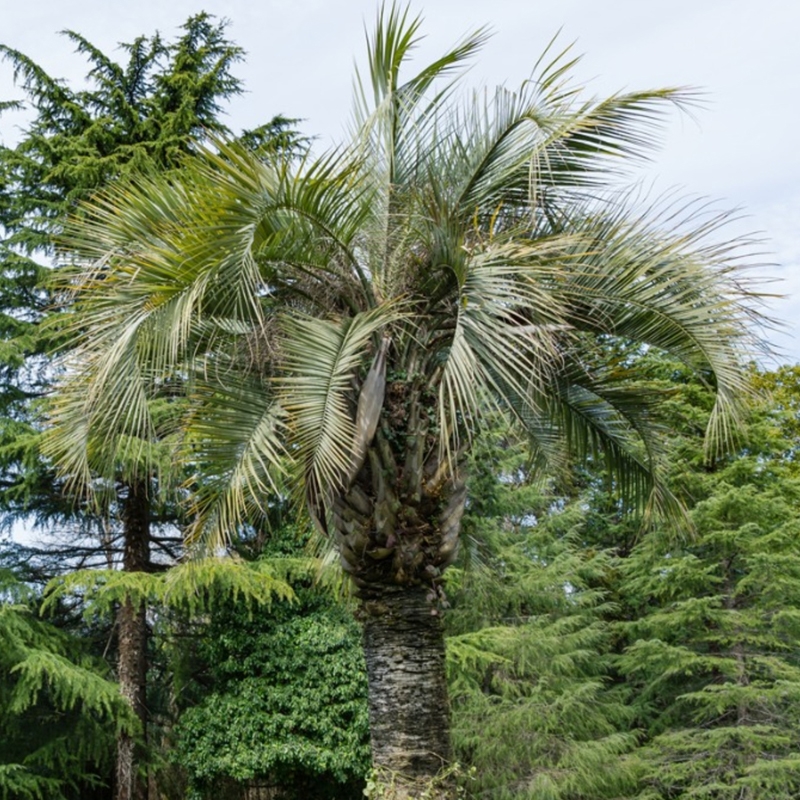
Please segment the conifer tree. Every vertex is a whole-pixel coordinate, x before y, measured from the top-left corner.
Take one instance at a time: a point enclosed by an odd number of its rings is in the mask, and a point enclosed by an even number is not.
[[[783,397],[750,416],[737,456],[705,463],[695,430],[710,402],[706,391],[695,383],[673,401],[674,410],[685,418],[672,458],[673,483],[690,500],[692,531],[681,536],[658,530],[641,539],[625,563],[622,587],[635,618],[624,626],[631,642],[617,663],[634,698],[633,707],[647,740],[631,762],[641,771],[636,800],[673,800],[702,797],[717,800],[788,800],[800,794],[800,716],[797,711],[800,698],[800,551],[798,547],[800,486],[793,457],[797,444],[797,370],[782,370],[782,374],[756,376],[761,386],[773,385]]]
[[[5,800],[77,800],[89,797],[93,787],[101,786],[113,758],[115,734],[119,730],[136,731],[136,720],[120,696],[116,684],[111,681],[101,660],[88,654],[84,643],[37,617],[37,597],[8,570],[0,570],[0,720],[0,799]]]
[[[291,601],[296,597],[287,580],[308,579],[311,566],[308,559],[297,558],[247,563],[237,558],[227,557],[189,560],[160,573],[94,569],[69,573],[51,581],[45,589],[43,610],[47,612],[63,606],[80,606],[87,622],[113,616],[126,603],[135,608],[148,608],[158,622],[176,615],[190,621],[208,616],[212,609],[236,607],[239,613],[252,618],[256,610],[261,613],[270,608],[274,600]],[[126,729],[128,735],[141,734],[142,720],[135,714],[137,725]],[[150,749],[157,747],[159,743],[150,741]],[[160,782],[149,781],[148,789]],[[123,695],[130,710],[129,697]],[[162,678],[168,685],[175,682]],[[148,706],[148,724],[150,720],[150,706]]]
[[[629,732],[630,713],[610,680],[611,627],[608,620],[614,613],[603,588],[617,568],[609,550],[587,547],[585,504],[556,493],[554,483],[533,482],[526,443],[499,429],[486,432],[473,452],[473,481],[463,530],[470,544],[460,567],[449,572],[447,590],[448,663],[454,720],[454,744],[464,767],[474,771],[467,785],[470,796],[500,798],[600,799],[616,797],[632,782],[632,767],[619,756],[634,749],[637,737]]]
[[[16,146],[0,146],[0,333],[5,342],[0,367],[0,480],[4,484],[3,509],[9,517],[32,514],[38,521],[76,519],[74,502],[64,501],[64,483],[38,455],[40,421],[37,404],[53,375],[49,357],[60,345],[59,320],[64,301],[46,287],[53,242],[68,211],[111,180],[132,172],[172,168],[207,134],[229,133],[220,118],[223,103],[242,90],[231,69],[244,53],[225,36],[225,25],[202,13],[188,19],[176,41],[166,42],[160,35],[142,36],[122,47],[128,59],[118,64],[77,32],[64,32],[89,63],[88,87],[75,89],[52,77],[25,54],[0,45],[0,55],[10,62],[34,118]],[[150,571],[154,539],[150,525],[157,513],[158,487],[154,474],[128,463],[110,480],[103,516],[112,518],[112,532],[102,543],[108,559],[118,559],[126,571]],[[142,732],[146,733],[145,683],[147,648],[146,608],[123,601],[119,610],[119,677],[122,691],[138,714]],[[122,730],[117,768],[117,798],[145,798],[147,789],[137,770],[133,739]],[[277,145],[292,147],[299,141],[288,120],[279,117],[242,137],[255,152]],[[78,517],[85,529],[91,510],[83,506]],[[21,103],[6,103],[3,108],[20,107]]]
[[[748,417],[735,454],[709,460],[700,439],[713,403],[711,392],[680,365],[652,352],[626,355],[650,375],[649,390],[661,394],[659,417],[673,431],[665,472],[689,513],[684,529],[646,528],[625,512],[611,485],[584,469],[571,484],[582,491],[576,503],[520,485],[526,466],[504,435],[477,453],[465,530],[472,537],[473,569],[452,571],[448,585],[449,660],[456,746],[464,763],[477,766],[474,796],[662,800],[697,798],[764,800],[797,797],[800,786],[798,695],[800,590],[797,448],[800,441],[800,368],[787,366],[773,373],[753,372],[753,382],[768,398]]]

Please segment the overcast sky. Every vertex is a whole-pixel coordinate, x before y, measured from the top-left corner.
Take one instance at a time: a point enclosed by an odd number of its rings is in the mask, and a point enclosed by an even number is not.
[[[763,274],[784,279],[769,289],[791,295],[770,308],[787,326],[785,334],[769,336],[785,352],[783,360],[800,362],[800,236],[800,149],[797,144],[800,110],[800,5],[788,0],[500,0],[429,0],[411,5],[425,17],[420,58],[435,54],[478,26],[488,25],[494,34],[467,78],[474,85],[517,85],[528,76],[541,50],[556,33],[584,57],[576,73],[594,94],[668,86],[695,86],[706,92],[706,105],[691,118],[676,113],[653,164],[641,172],[641,179],[657,193],[678,187],[685,194],[707,196],[721,208],[739,208],[745,216],[734,231],[762,234],[771,266]],[[105,52],[113,54],[116,44],[156,30],[172,40],[187,17],[202,10],[230,20],[229,37],[247,50],[246,61],[236,69],[248,92],[230,103],[227,124],[234,130],[257,126],[278,113],[303,119],[303,131],[325,143],[339,139],[349,116],[353,66],[364,53],[364,26],[373,27],[378,4],[373,0],[95,0],[0,0],[0,41],[31,56],[53,76],[79,82],[87,68],[59,30],[77,30]],[[10,65],[0,63],[0,99],[22,98],[12,84]],[[22,119],[9,116],[0,123],[0,139],[12,144]]]

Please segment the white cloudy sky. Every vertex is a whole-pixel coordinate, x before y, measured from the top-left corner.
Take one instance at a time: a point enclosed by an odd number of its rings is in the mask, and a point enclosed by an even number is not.
[[[527,77],[539,53],[556,32],[584,56],[577,73],[593,93],[690,84],[706,91],[706,105],[692,118],[676,115],[666,133],[663,149],[640,177],[658,193],[676,187],[689,194],[707,196],[725,208],[741,208],[745,216],[735,231],[761,233],[773,265],[764,273],[784,279],[777,289],[790,297],[772,305],[772,314],[786,322],[786,332],[769,336],[784,352],[783,360],[800,361],[800,278],[800,150],[796,142],[800,109],[800,4],[786,0],[473,0],[415,0],[412,7],[424,14],[426,39],[419,54],[435,53],[478,26],[489,25],[495,33],[468,78],[477,85],[517,84]],[[304,118],[303,129],[323,142],[337,140],[349,116],[352,65],[364,51],[364,24],[373,25],[378,0],[4,0],[0,0],[0,41],[31,56],[55,76],[80,81],[86,65],[57,31],[67,28],[80,32],[107,53],[118,43],[157,30],[171,39],[184,19],[202,9],[230,20],[229,35],[249,53],[238,71],[249,92],[230,103],[228,123],[233,130],[259,125],[277,113]],[[0,100],[22,96],[12,85],[9,65],[0,63]],[[10,144],[21,120],[9,118],[0,123],[0,137]]]

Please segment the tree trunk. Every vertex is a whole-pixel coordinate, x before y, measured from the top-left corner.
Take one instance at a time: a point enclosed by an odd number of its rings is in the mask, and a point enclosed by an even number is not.
[[[399,799],[418,797],[428,789],[430,797],[443,798],[452,796],[449,781],[440,777],[451,764],[450,719],[445,670],[444,634],[441,620],[426,597],[428,590],[424,585],[387,588],[378,598],[363,600],[364,646],[369,686],[369,707],[373,764],[381,781],[393,788],[386,796]]]
[[[135,605],[129,597],[119,609],[117,618],[119,635],[118,644],[118,675],[121,692],[133,709],[141,724],[143,739],[146,739],[147,714],[146,697],[147,647],[148,637],[145,604]],[[150,561],[149,544],[149,504],[146,481],[137,481],[127,486],[127,496],[124,500],[122,517],[124,538],[123,569],[127,571],[148,571]],[[126,733],[120,733],[117,744],[115,800],[148,800],[147,777],[140,775],[139,764],[141,758],[140,747],[134,738]]]

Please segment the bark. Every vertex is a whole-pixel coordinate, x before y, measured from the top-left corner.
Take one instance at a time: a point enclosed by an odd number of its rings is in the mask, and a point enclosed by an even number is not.
[[[118,676],[121,692],[133,709],[141,724],[142,738],[146,741],[147,719],[146,690],[147,654],[148,635],[145,604],[136,605],[128,597],[118,611]],[[149,542],[149,505],[146,482],[138,481],[129,485],[123,508],[124,547],[122,568],[126,571],[147,571],[150,563]],[[140,772],[141,748],[134,738],[125,733],[120,733],[117,744],[115,800],[148,800],[147,779]]]
[[[369,686],[369,709],[373,764],[382,780],[393,785],[391,797],[399,799],[417,797],[437,783],[436,778],[451,764],[450,719],[445,670],[444,634],[441,620],[428,601],[426,586],[388,587],[380,597],[363,601],[364,646]],[[450,788],[446,781],[433,790],[431,797],[451,797]]]

